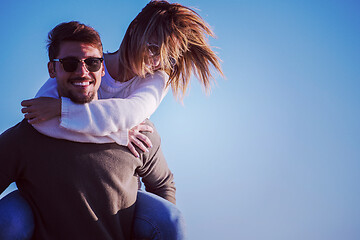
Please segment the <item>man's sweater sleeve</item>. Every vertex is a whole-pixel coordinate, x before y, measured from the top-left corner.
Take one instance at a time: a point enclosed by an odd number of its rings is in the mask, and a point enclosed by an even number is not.
[[[21,162],[21,157],[22,149],[19,149],[20,142],[24,140],[21,136],[17,136],[16,130],[20,124],[19,124],[9,129],[0,135],[0,194],[9,186],[9,184],[15,181],[19,178],[22,169]]]
[[[154,128],[154,132],[148,135],[148,136],[153,144],[153,146],[148,153],[141,154],[141,158],[143,162],[143,166],[138,169],[138,173],[144,183],[146,191],[153,193],[175,204],[176,204],[176,199],[175,195],[176,191],[173,175],[168,166],[164,156],[161,150],[160,143],[161,142],[160,137],[156,131],[154,126],[148,120],[147,123]]]

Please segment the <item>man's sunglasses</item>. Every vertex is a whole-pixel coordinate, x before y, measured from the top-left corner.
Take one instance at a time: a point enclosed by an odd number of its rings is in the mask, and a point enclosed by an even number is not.
[[[58,59],[53,59],[52,62],[59,62],[62,64],[63,68],[66,72],[72,72],[76,71],[77,67],[80,62],[84,62],[88,71],[92,72],[96,72],[101,68],[101,64],[103,60],[103,58],[98,58],[92,57],[85,59],[83,59],[81,60],[74,57],[66,57],[68,58]]]

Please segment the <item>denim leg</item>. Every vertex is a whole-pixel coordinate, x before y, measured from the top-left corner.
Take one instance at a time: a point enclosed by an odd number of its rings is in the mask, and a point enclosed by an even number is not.
[[[32,237],[34,230],[34,219],[32,211],[26,200],[21,196],[18,190],[15,190],[4,197],[0,201],[0,239],[5,240],[28,240]]]
[[[135,239],[169,240],[181,240],[185,239],[185,222],[183,217],[181,213],[175,205],[164,199],[154,194],[139,190],[137,196],[136,207],[134,219],[134,224],[133,235]]]

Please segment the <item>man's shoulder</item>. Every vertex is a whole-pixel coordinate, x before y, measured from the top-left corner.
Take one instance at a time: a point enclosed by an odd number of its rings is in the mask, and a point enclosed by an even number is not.
[[[25,120],[27,119],[23,119],[23,120],[19,122],[15,125],[11,127],[4,131],[1,135],[5,135],[14,134],[18,132],[23,131],[23,129],[25,129],[31,125]]]
[[[23,119],[23,120],[12,127],[11,127],[5,131],[0,135],[0,144],[4,143],[5,142],[9,143],[14,142],[20,142],[26,135],[31,133],[32,129],[31,125],[28,123],[26,119]]]

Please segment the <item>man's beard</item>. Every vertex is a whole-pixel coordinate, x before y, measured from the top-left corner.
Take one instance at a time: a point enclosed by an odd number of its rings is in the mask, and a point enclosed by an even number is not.
[[[85,96],[79,97],[74,94],[70,91],[66,94],[66,97],[71,98],[69,99],[75,103],[82,104],[91,102],[94,98],[95,96],[95,92],[89,92],[87,96]]]
[[[92,101],[95,97],[96,96],[96,92],[93,87],[92,91],[87,92],[86,95],[82,92],[77,89],[75,89],[68,86],[71,85],[71,81],[77,81],[77,80],[81,81],[90,80],[88,79],[79,77],[77,78],[73,78],[68,80],[68,85],[64,84],[59,84],[58,82],[58,90],[59,96],[66,97],[68,98],[75,103],[80,104],[88,103]],[[95,83],[91,83],[92,86]]]

